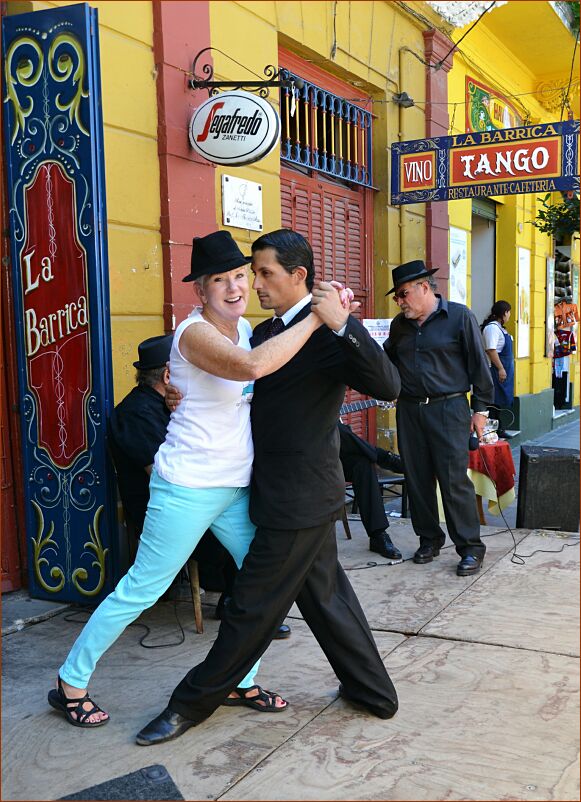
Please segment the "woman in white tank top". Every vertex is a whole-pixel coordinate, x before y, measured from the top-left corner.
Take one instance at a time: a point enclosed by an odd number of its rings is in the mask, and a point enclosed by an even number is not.
[[[75,726],[93,727],[105,725],[110,717],[89,698],[86,688],[100,656],[113,644],[126,627],[165,592],[209,526],[240,566],[255,533],[248,515],[248,489],[253,458],[249,400],[253,380],[276,371],[299,351],[321,322],[313,313],[280,335],[250,350],[250,324],[242,318],[250,296],[247,262],[228,232],[220,231],[194,240],[191,274],[183,281],[194,281],[202,304],[176,330],[170,356],[171,379],[185,397],[171,417],[166,438],[156,456],[150,484],[150,499],[135,563],[89,619],[59,671],[57,688],[49,692],[48,701]],[[277,693],[268,692],[253,684],[257,663],[224,702],[231,705],[243,704],[265,712],[280,712],[288,705]]]

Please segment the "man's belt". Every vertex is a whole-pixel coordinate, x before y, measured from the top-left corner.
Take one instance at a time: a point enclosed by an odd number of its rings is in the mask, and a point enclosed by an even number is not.
[[[424,405],[458,397],[465,396],[466,392],[455,392],[453,393],[445,394],[428,397],[424,396],[421,397],[417,396],[401,395],[398,397],[398,401],[404,401]]]

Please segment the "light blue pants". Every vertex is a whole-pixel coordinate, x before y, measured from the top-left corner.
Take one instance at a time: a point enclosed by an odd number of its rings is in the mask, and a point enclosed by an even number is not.
[[[152,606],[169,587],[177,573],[186,562],[204,533],[209,527],[231,555],[240,569],[256,530],[249,518],[248,510],[249,488],[223,488],[193,489],[169,483],[153,471],[150,482],[150,499],[135,562],[113,591],[96,609],[78,637],[59,673],[62,680],[76,688],[86,688],[98,660],[130,624],[146,609]],[[242,681],[239,687],[251,687],[259,666],[258,661]]]

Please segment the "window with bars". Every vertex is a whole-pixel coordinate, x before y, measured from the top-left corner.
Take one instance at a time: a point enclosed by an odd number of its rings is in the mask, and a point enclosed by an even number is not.
[[[306,80],[282,67],[280,73],[281,78],[299,82],[300,90],[296,85],[281,90],[281,159],[355,184],[372,187],[372,113]]]

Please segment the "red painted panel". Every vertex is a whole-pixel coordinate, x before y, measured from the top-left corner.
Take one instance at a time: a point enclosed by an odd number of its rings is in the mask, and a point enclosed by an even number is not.
[[[27,238],[21,262],[25,327],[25,344],[29,385],[38,401],[38,444],[47,450],[54,464],[62,468],[71,464],[76,456],[87,449],[85,402],[91,384],[90,369],[86,255],[77,238],[74,185],[58,162],[44,162],[24,194],[24,209]]]

